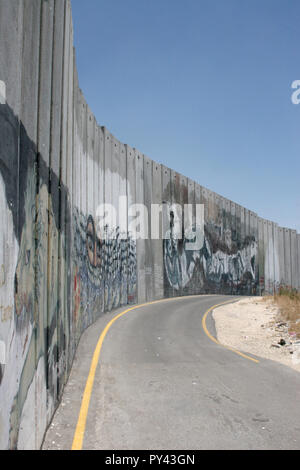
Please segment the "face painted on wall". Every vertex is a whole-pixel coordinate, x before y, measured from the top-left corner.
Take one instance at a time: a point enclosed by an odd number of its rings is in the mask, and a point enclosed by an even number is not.
[[[118,226],[112,229],[105,227],[105,237],[101,237],[101,234],[97,233],[94,219],[90,214],[87,218],[75,208],[73,214],[74,246],[73,256],[75,277],[74,278],[74,311],[73,315],[78,325],[84,320],[87,325],[103,311],[134,301],[136,296],[136,243],[131,238],[122,240]]]
[[[86,245],[88,257],[90,263],[94,268],[98,267],[99,269],[101,266],[101,256],[103,241],[99,239],[96,233],[94,220],[91,215],[88,218],[86,232]]]

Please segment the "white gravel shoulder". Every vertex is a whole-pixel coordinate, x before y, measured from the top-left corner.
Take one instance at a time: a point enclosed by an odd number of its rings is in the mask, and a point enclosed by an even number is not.
[[[288,326],[278,321],[278,308],[271,302],[259,297],[247,297],[235,303],[219,307],[213,311],[213,317],[215,322],[218,341],[222,344],[241,351],[282,363],[300,372],[300,342],[295,342],[290,336],[288,332]],[[287,343],[283,346],[279,346],[279,343],[282,338]]]

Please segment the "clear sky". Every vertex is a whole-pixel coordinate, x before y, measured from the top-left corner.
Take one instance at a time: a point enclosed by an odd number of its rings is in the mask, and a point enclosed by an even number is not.
[[[100,125],[104,125],[121,141],[135,147],[151,158],[195,180],[200,184],[256,212],[263,217],[300,231],[300,105],[291,104],[292,82],[300,79],[300,0],[72,0],[75,43],[80,86]]]

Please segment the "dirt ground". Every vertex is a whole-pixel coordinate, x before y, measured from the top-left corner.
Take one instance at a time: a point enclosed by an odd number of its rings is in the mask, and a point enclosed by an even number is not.
[[[260,357],[280,362],[300,372],[300,342],[293,333],[289,332],[288,324],[280,319],[278,307],[270,300],[259,297],[252,297],[242,299],[236,303],[223,306],[214,310],[213,315],[216,325],[217,337],[220,343],[241,351],[250,353]]]

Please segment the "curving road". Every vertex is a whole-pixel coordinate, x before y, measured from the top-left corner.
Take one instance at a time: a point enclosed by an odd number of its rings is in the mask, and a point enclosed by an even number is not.
[[[198,296],[149,305],[130,312],[118,319],[109,330],[104,341],[91,397],[83,445],[83,449],[149,449],[193,450],[198,449],[300,449],[300,374],[287,367],[264,359],[254,362],[249,355],[243,357],[212,341],[202,327],[202,317],[211,306],[232,299],[227,296]],[[59,422],[63,421],[65,412],[62,408],[54,421],[64,439]],[[78,357],[70,379],[75,384],[80,366]],[[207,317],[207,330],[215,336],[213,321],[209,313]],[[78,411],[78,404],[71,404],[73,411]],[[51,448],[51,435],[45,448]],[[85,348],[89,347],[85,336]],[[72,402],[72,392],[68,395]]]

